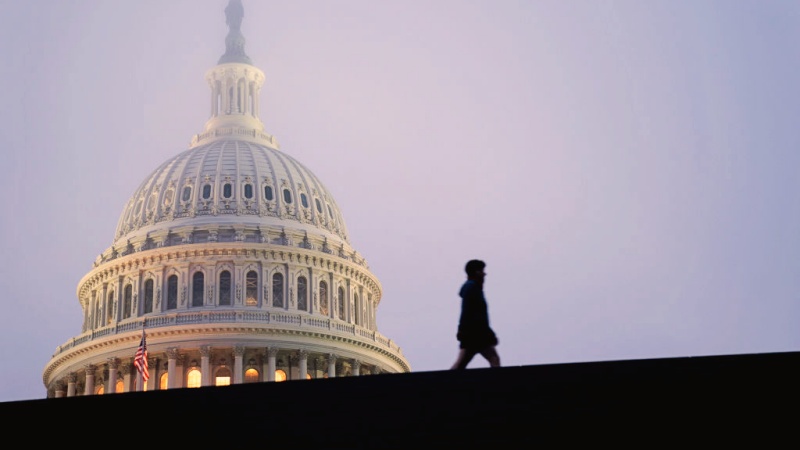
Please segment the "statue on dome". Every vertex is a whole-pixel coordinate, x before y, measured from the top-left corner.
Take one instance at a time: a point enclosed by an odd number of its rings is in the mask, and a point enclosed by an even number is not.
[[[226,19],[227,24],[231,30],[240,30],[242,20],[244,15],[243,6],[240,0],[230,0],[228,4],[225,9]]]

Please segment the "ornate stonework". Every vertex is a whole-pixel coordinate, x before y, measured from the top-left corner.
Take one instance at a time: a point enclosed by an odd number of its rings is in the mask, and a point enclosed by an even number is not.
[[[260,96],[265,74],[248,61],[239,27],[241,2],[231,0],[226,55],[205,75],[212,93],[211,112],[203,132],[194,136],[189,147],[161,164],[136,188],[122,210],[112,245],[100,254],[78,285],[77,294],[84,320],[79,334],[56,348],[42,375],[48,396],[66,381],[81,382],[97,368],[120,367],[126,391],[135,389],[132,362],[144,328],[153,378],[164,375],[167,363],[160,359],[165,353],[176,365],[170,387],[184,387],[190,369],[182,361],[210,360],[204,380],[211,383],[224,358],[268,355],[262,367],[256,366],[259,382],[274,379],[274,374],[263,373],[279,358],[288,363],[287,374],[298,374],[300,360],[312,359],[319,377],[322,364],[335,365],[337,361],[357,361],[365,372],[408,372],[411,368],[396,343],[377,332],[376,313],[382,297],[382,287],[363,257],[351,247],[344,218],[331,193],[314,173],[280,148],[275,138],[266,132],[260,118]],[[154,389],[161,389],[161,379],[150,379]],[[235,374],[231,380],[244,380],[244,374]],[[344,287],[344,295],[339,299],[338,287]]]

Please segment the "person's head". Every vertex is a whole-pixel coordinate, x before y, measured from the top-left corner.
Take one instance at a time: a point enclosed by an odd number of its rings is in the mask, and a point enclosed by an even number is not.
[[[486,266],[484,262],[480,260],[475,259],[467,262],[465,269],[466,274],[468,279],[475,280],[481,282],[483,282],[485,274],[484,270]]]

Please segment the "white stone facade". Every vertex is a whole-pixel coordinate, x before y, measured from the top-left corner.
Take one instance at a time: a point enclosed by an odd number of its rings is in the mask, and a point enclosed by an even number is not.
[[[210,118],[202,134],[195,135],[189,149],[161,164],[139,187],[122,210],[113,245],[100,254],[92,269],[80,282],[76,292],[85,317],[81,334],[59,346],[44,370],[43,379],[49,397],[56,397],[276,380],[276,376],[292,380],[350,375],[407,372],[411,370],[399,347],[377,331],[376,312],[382,296],[381,284],[369,269],[366,260],[350,246],[344,219],[330,192],[310,170],[280,150],[274,137],[264,132],[257,101],[265,76],[243,53],[244,37],[231,25],[226,55],[206,76],[212,91]],[[132,363],[144,329],[146,334],[151,378],[144,388]]]

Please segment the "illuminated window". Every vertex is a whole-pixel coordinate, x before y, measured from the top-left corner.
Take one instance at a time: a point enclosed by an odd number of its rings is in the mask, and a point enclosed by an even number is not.
[[[256,369],[250,368],[245,371],[244,381],[245,383],[249,383],[258,382],[259,380],[259,373]]]
[[[215,378],[215,386],[229,386],[231,383],[231,372],[228,368],[224,367],[218,370]]]
[[[219,305],[231,305],[231,273],[227,270],[220,273],[219,278]]]
[[[306,375],[306,379],[311,380],[309,379],[313,379],[312,378],[311,374],[307,373]]]
[[[198,271],[194,273],[193,277],[192,288],[192,307],[199,307],[203,306],[204,284],[204,274]]]
[[[177,275],[172,275],[168,278],[167,289],[167,310],[177,309],[178,295],[178,279]]]
[[[118,393],[123,393],[124,391],[124,381],[122,380],[117,380],[115,388],[115,392]]]
[[[304,276],[300,276],[297,280],[297,294],[298,310],[307,311],[307,280]]]
[[[104,393],[104,386],[102,385],[100,385],[95,388],[95,395],[103,395]]]
[[[275,381],[278,382],[282,382],[287,380],[287,376],[285,371],[278,369],[280,370],[276,370],[275,375]]]
[[[168,373],[166,372],[161,375],[159,382],[159,388],[160,390],[164,390],[168,389]]]
[[[201,380],[202,378],[200,370],[195,368],[190,370],[187,375],[187,388],[194,388],[201,387]]]
[[[328,301],[329,303],[328,294],[328,287],[326,281],[321,281],[319,286],[320,302],[320,311],[322,315],[329,315]]]
[[[283,274],[279,273],[276,273],[273,275],[272,282],[273,306],[276,307],[283,307]]]
[[[154,287],[154,283],[152,279],[145,280],[144,295],[144,314],[153,312]]]
[[[246,276],[246,306],[256,306],[258,298],[258,274],[254,271],[249,271]]]

